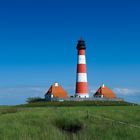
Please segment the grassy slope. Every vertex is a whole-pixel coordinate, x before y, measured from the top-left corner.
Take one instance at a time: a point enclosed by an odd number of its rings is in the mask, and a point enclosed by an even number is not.
[[[138,140],[140,137],[140,106],[110,106],[104,107],[100,106],[98,107],[45,107],[41,108],[37,107],[32,108],[20,107],[16,108],[2,107],[0,109],[0,140],[71,140],[94,140],[92,139],[99,140]],[[82,123],[83,127],[78,133],[70,133],[63,131],[56,125],[56,121],[63,123],[66,118],[69,122],[73,122],[78,121]],[[126,124],[119,123],[119,121],[125,122]]]
[[[133,106],[137,104],[130,103],[123,101],[68,101],[60,102],[56,101],[50,102],[52,101],[48,102],[44,101],[38,102],[39,101],[35,102],[37,101],[29,103],[28,104],[18,105],[18,107],[64,107],[77,106],[75,107],[80,106]]]

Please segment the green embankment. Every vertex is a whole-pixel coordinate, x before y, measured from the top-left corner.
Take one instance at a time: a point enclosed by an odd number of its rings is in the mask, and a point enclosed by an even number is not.
[[[77,106],[75,107],[80,106],[135,106],[136,104],[131,103],[123,101],[61,101],[63,102],[57,101],[51,101],[53,102],[49,101],[51,102],[43,101],[40,102],[36,101],[38,102],[34,102],[27,104],[19,105],[17,106],[26,107],[64,107]]]
[[[0,140],[95,140],[139,140],[140,136],[140,106],[96,106],[84,107],[81,106],[77,107],[33,107],[35,108],[29,107],[0,107]]]

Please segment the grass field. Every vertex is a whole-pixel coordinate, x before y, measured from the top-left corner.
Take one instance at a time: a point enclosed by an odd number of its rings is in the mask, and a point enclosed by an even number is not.
[[[96,106],[84,107],[80,106],[78,107],[21,107],[0,107],[0,140],[140,140],[140,106]]]

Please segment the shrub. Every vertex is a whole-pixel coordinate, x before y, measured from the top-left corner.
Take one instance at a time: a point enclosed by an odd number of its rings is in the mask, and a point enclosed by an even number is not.
[[[31,98],[27,98],[26,102],[28,103],[32,103],[44,101],[46,99],[43,99],[39,97],[29,97]]]

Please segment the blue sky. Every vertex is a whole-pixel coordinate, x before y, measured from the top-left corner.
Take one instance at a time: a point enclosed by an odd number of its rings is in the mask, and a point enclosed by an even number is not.
[[[23,103],[27,97],[35,96],[39,96],[43,97],[44,93],[49,87],[53,83],[56,81],[60,83],[70,94],[74,93],[76,74],[76,68],[77,56],[76,47],[77,41],[81,36],[85,39],[87,47],[87,64],[89,88],[90,94],[91,94],[103,83],[115,91],[118,96],[130,101],[140,103],[140,37],[140,2],[135,0],[105,0],[107,1],[101,0],[96,1],[92,0],[50,0],[44,1],[40,0],[36,1],[30,0],[22,0],[18,1],[12,0],[14,1],[0,1],[0,104],[18,104]]]

